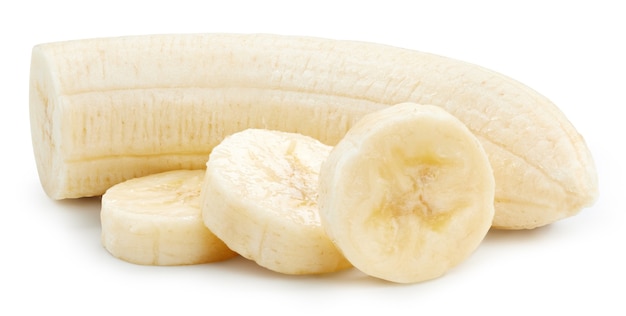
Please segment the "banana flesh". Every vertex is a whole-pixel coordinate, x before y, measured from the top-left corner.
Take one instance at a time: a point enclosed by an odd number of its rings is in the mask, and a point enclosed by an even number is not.
[[[517,81],[479,66],[440,56],[380,44],[264,34],[173,34],[91,39],[41,44],[33,48],[30,81],[30,112],[33,145],[40,179],[45,192],[54,199],[102,195],[110,186],[128,179],[167,170],[203,168],[211,149],[228,135],[249,128],[261,128],[302,133],[334,146],[362,116],[397,103],[412,102],[439,106],[461,120],[478,138],[487,152],[494,171],[496,186],[494,227],[506,229],[535,228],[574,215],[595,201],[598,194],[598,182],[594,163],[583,138],[560,110],[548,99]]]
[[[214,262],[226,260],[237,255],[231,250],[204,225],[201,215],[199,196],[205,170],[175,170],[132,179],[115,185],[108,189],[102,197],[101,216],[101,238],[103,246],[115,257],[131,263],[146,265],[188,265]]]
[[[351,267],[350,263],[341,254],[330,240],[321,226],[317,204],[317,190],[319,171],[331,148],[315,139],[299,134],[259,129],[247,129],[229,136],[214,148],[207,163],[206,174],[202,187],[201,202],[202,214],[205,225],[232,249],[241,255],[272,271],[293,275],[329,273]]]
[[[368,115],[358,122],[332,150],[320,171],[319,202],[321,222],[328,235],[351,263],[366,274],[397,283],[413,283],[437,278],[460,263],[475,251],[490,228],[494,214],[495,181],[487,155],[479,142],[463,123],[439,107],[409,103],[402,103]]]

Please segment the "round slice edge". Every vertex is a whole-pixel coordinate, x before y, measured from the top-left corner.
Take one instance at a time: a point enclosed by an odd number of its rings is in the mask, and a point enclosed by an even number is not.
[[[115,185],[108,189],[102,197],[101,218],[101,241],[106,250],[115,257],[134,264],[167,266],[201,264],[227,260],[237,255],[205,226],[202,220],[199,200],[200,190],[205,170],[174,170],[131,179]]]
[[[317,188],[319,171],[331,148],[315,139],[301,134],[261,129],[247,129],[230,135],[214,148],[209,157],[201,198],[202,212],[205,225],[232,249],[242,256],[269,270],[285,274],[297,275],[330,273],[352,267],[330,240],[321,226],[317,204]]]
[[[412,103],[402,103],[365,116],[359,121],[333,149],[322,166],[319,178],[319,206],[322,225],[331,239],[350,262],[365,274],[397,283],[415,283],[440,277],[472,254],[483,240],[491,226],[494,214],[495,183],[492,170],[486,154],[479,142],[463,123],[439,107]]]

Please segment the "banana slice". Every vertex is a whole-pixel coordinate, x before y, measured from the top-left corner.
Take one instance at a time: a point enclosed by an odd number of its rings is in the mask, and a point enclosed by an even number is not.
[[[103,245],[113,256],[132,263],[147,265],[183,265],[207,263],[225,260],[237,255],[204,226],[201,216],[199,197],[205,170],[177,170],[146,176],[125,181],[108,189],[102,197],[101,221]]]
[[[209,158],[201,196],[202,215],[206,226],[232,249],[243,256],[270,270],[286,274],[316,274],[334,272],[351,266],[330,240],[321,226],[317,204],[317,192],[319,169],[332,148],[310,137],[299,134],[261,129],[247,129],[228,136],[212,150]]]
[[[358,122],[334,148],[320,170],[319,204],[321,221],[327,233],[348,260],[357,268],[368,275],[399,283],[412,283],[437,278],[469,256],[478,246],[490,228],[494,214],[494,176],[485,152],[476,138],[463,123],[439,107],[409,103],[403,103],[368,115]]]

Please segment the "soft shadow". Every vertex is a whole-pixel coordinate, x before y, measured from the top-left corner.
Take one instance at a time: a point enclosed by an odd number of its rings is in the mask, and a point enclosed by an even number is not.
[[[490,229],[483,242],[488,245],[510,244],[524,242],[535,242],[542,239],[549,238],[550,235],[555,232],[551,224],[546,226],[540,227],[532,229],[516,230]]]
[[[248,278],[252,280],[261,280],[265,282],[287,286],[301,287],[304,283],[308,286],[322,286],[326,287],[330,284],[343,288],[363,285],[372,286],[379,288],[384,287],[401,287],[407,285],[390,282],[366,275],[357,269],[353,267],[334,272],[318,274],[290,275],[277,272],[270,270],[259,265],[253,261],[237,255],[237,257],[224,261],[192,266],[182,267],[180,268],[193,270],[200,269],[208,269],[223,275],[230,275],[235,278]]]
[[[101,197],[92,197],[76,199],[69,199],[52,202],[59,207],[55,208],[64,215],[63,216],[68,217],[68,223],[72,223],[72,226],[86,228],[95,228],[100,229],[100,219]]]

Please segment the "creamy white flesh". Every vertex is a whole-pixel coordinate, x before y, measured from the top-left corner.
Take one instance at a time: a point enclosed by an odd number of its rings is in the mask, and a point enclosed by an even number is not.
[[[494,212],[494,179],[486,154],[477,140],[461,122],[439,108],[412,104],[402,104],[369,115],[355,125],[333,150],[320,172],[320,213],[323,225],[331,238],[351,263],[366,273],[387,280],[404,283],[418,282],[438,277],[465,259],[478,247],[491,225]]]

